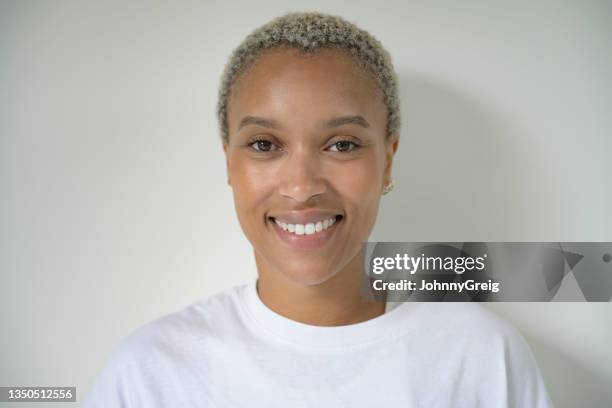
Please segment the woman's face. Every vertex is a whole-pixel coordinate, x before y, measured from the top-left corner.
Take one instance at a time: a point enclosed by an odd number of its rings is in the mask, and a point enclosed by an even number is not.
[[[312,285],[324,282],[346,267],[359,254],[363,242],[367,240],[374,225],[382,189],[389,180],[392,158],[398,144],[385,141],[387,113],[382,94],[371,77],[354,66],[352,58],[343,52],[328,49],[309,56],[291,48],[276,48],[266,52],[245,72],[233,86],[229,101],[228,114],[229,139],[224,145],[229,183],[233,189],[236,210],[241,227],[254,248],[258,266],[300,284]]]

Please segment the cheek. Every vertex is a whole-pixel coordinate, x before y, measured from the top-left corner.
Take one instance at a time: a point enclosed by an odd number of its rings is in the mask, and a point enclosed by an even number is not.
[[[380,163],[376,154],[370,154],[352,162],[342,164],[335,172],[334,177],[334,183],[335,187],[351,207],[347,209],[360,214],[363,223],[368,224],[371,222],[370,218],[374,216],[376,212],[380,198],[379,186],[381,185],[383,176],[383,167]]]
[[[236,157],[229,169],[235,202],[239,217],[245,213],[250,213],[257,212],[258,204],[265,200],[273,190],[274,178],[270,176],[271,169],[267,166]]]

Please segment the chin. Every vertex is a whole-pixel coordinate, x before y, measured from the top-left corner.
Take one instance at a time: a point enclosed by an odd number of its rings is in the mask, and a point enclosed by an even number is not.
[[[306,274],[302,275],[296,274],[298,275],[286,275],[286,277],[296,284],[303,286],[314,286],[322,284],[330,279],[334,274]]]
[[[298,265],[287,265],[279,266],[278,271],[287,279],[296,284],[306,286],[313,286],[321,284],[332,278],[337,272],[335,269],[329,267],[329,265],[324,266],[301,263]]]

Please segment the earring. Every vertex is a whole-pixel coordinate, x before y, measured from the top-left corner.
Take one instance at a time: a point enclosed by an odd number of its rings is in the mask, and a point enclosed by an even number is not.
[[[384,187],[382,191],[382,195],[385,195],[392,191],[394,187],[394,183],[392,178],[391,178],[388,184]]]

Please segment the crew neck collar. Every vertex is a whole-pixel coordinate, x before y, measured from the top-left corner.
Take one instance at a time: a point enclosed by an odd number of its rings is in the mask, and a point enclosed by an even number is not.
[[[318,326],[301,323],[285,317],[275,312],[266,306],[260,298],[257,292],[256,285],[257,279],[243,287],[240,296],[247,313],[258,326],[281,340],[306,347],[327,348],[332,348],[356,346],[384,340],[396,336],[407,328],[407,314],[411,313],[418,307],[418,303],[387,304],[385,313],[372,319],[358,323],[339,326]]]

